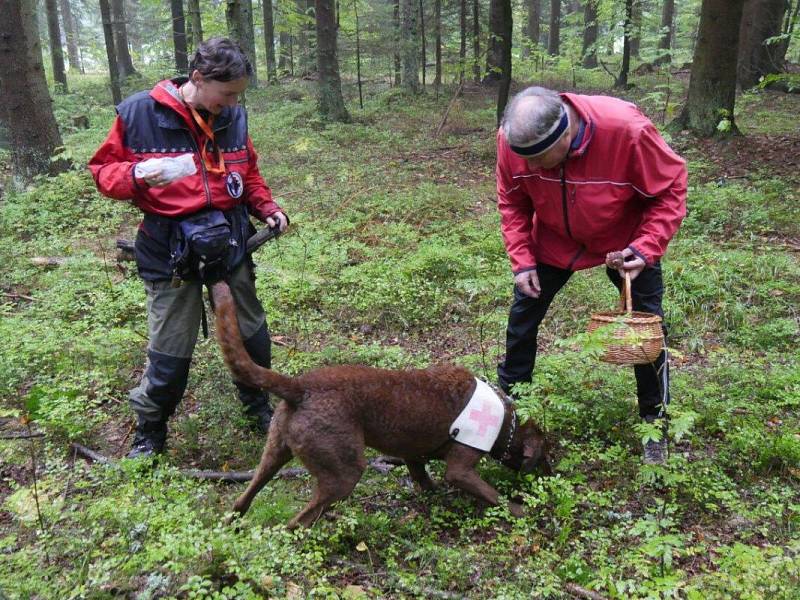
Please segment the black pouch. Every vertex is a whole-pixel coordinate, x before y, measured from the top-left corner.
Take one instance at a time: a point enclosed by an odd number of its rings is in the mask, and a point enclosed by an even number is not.
[[[238,244],[233,238],[231,226],[222,211],[214,209],[194,214],[180,221],[175,229],[176,241],[172,255],[173,272],[179,279],[198,280],[209,283],[220,280],[226,276],[229,252]]]

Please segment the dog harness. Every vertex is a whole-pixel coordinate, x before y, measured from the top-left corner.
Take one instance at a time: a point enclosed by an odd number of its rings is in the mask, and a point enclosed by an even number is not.
[[[451,439],[468,446],[487,452],[491,450],[498,437],[503,424],[505,413],[504,402],[488,384],[476,378],[476,388],[469,401],[450,427],[450,433]]]

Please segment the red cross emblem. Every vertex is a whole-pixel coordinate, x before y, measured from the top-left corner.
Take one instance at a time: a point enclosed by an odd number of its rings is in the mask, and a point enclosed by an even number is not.
[[[479,426],[477,435],[482,437],[485,436],[489,427],[496,427],[499,423],[499,416],[493,414],[491,410],[491,405],[485,401],[482,402],[482,410],[470,410],[469,419],[476,422]]]

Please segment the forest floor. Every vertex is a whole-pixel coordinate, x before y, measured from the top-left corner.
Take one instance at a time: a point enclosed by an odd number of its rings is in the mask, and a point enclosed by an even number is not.
[[[277,479],[262,491],[240,530],[221,524],[241,486],[188,479],[181,469],[244,470],[257,464],[263,440],[248,429],[213,337],[197,343],[187,394],[172,421],[168,452],[154,471],[121,459],[130,445],[133,421],[125,398],[140,376],[147,336],[143,291],[132,264],[115,260],[115,239],[133,237],[139,216],[131,206],[99,197],[83,166],[104,137],[113,117],[101,80],[89,77],[70,85],[78,92],[56,98],[56,111],[75,170],[0,197],[0,437],[41,431],[45,437],[0,439],[0,594],[11,598],[302,597],[570,598],[582,587],[612,598],[800,598],[800,318],[800,172],[800,97],[772,92],[747,92],[737,102],[737,123],[744,136],[704,141],[682,133],[667,134],[670,144],[690,162],[689,213],[665,260],[665,305],[673,354],[670,459],[665,468],[641,465],[640,438],[651,433],[637,422],[632,372],[598,363],[580,344],[589,313],[614,305],[615,292],[599,268],[576,274],[559,297],[542,328],[536,378],[517,409],[543,426],[555,446],[555,477],[518,476],[486,461],[480,473],[505,495],[522,495],[528,514],[512,520],[504,508],[479,511],[471,499],[448,488],[423,496],[414,491],[404,468],[367,472],[351,498],[339,504],[311,532],[287,532],[283,524],[310,498],[308,477]],[[511,285],[494,199],[494,94],[480,87],[468,87],[435,137],[450,96],[410,98],[393,89],[370,95],[350,125],[325,124],[316,118],[310,82],[287,81],[248,94],[251,134],[260,153],[262,172],[293,221],[291,232],[257,251],[257,286],[270,318],[276,369],[293,375],[324,364],[362,363],[391,369],[455,361],[490,379],[501,356]],[[660,126],[677,107],[652,79],[628,93]],[[69,443],[81,443],[117,461],[109,467],[75,458]],[[76,111],[91,115],[92,128],[80,131],[68,124]],[[59,266],[41,267],[32,257],[63,257]],[[608,92],[589,80],[578,91]],[[441,480],[441,464],[430,464],[433,477]]]

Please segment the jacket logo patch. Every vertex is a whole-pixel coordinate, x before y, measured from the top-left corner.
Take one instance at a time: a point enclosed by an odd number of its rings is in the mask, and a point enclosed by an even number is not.
[[[229,194],[232,198],[238,198],[242,196],[244,190],[244,186],[242,176],[237,172],[230,172],[226,178],[226,187]]]

